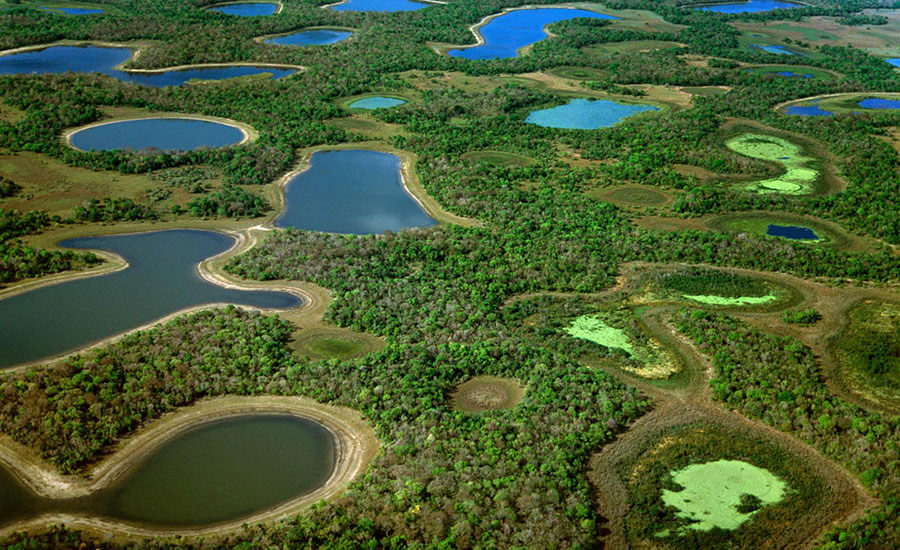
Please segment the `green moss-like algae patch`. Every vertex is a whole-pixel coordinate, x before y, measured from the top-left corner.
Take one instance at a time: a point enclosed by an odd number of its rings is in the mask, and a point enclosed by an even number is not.
[[[804,195],[813,193],[815,183],[819,177],[819,171],[810,166],[816,159],[802,155],[801,147],[785,139],[769,135],[748,133],[730,139],[725,143],[729,149],[746,156],[779,164],[785,169],[785,173],[777,177],[753,182],[745,186],[746,190],[758,193],[776,193],[792,195]]]
[[[597,317],[586,315],[577,318],[570,327],[566,329],[566,332],[575,337],[591,341],[609,348],[620,349],[630,356],[634,354],[634,349],[624,331],[608,325]]]
[[[676,358],[657,340],[646,335],[637,327],[633,314],[627,310],[620,312],[608,312],[592,315],[583,315],[575,319],[565,332],[574,337],[589,341],[612,350],[619,350],[628,357],[617,366],[628,372],[648,379],[663,380],[668,378],[679,370],[679,364]]]
[[[698,302],[706,304],[730,306],[739,305],[756,305],[765,304],[779,299],[775,294],[771,293],[764,296],[749,296],[729,297],[714,295],[681,295],[685,298]]]
[[[714,528],[733,530],[749,519],[760,506],[777,503],[783,499],[787,487],[786,483],[767,470],[739,460],[720,460],[701,464],[692,464],[672,474],[672,480],[684,488],[679,491],[663,490],[662,497],[663,502],[678,509],[677,516],[692,521],[683,528],[708,531]]]

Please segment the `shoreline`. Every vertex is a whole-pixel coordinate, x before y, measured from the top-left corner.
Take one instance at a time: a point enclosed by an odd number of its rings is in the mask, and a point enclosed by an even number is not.
[[[155,536],[192,536],[225,532],[238,528],[245,524],[272,520],[302,511],[316,502],[334,498],[365,470],[380,448],[380,443],[374,431],[354,409],[319,403],[305,396],[225,396],[202,399],[184,407],[179,407],[146,424],[116,444],[109,453],[81,474],[64,476],[30,449],[3,435],[0,439],[0,462],[31,491],[44,498],[61,499],[87,495],[105,488],[129,474],[155,451],[192,429],[217,420],[248,415],[283,414],[306,419],[323,425],[334,437],[336,456],[335,468],[325,483],[313,491],[248,515],[215,524],[184,528],[156,527],[92,515],[49,513],[13,523],[0,529],[0,535],[7,535],[14,531],[45,528],[48,524],[63,522],[75,527],[108,531],[126,535]]]
[[[410,0],[416,3],[420,3],[428,5],[428,4],[443,5],[449,4],[448,2],[441,0]],[[339,5],[347,4],[351,0],[340,0],[340,1],[328,4],[321,6],[321,9],[329,9]],[[367,12],[370,13],[393,13],[395,12],[386,11],[384,12]],[[415,9],[410,11],[416,11]]]
[[[217,7],[239,4],[267,4],[269,5],[274,4],[277,6],[276,11],[270,15],[276,15],[282,12],[284,6],[281,1],[250,0],[237,0],[233,1],[221,2],[200,7],[200,9],[207,11]]]
[[[238,129],[244,137],[238,142],[221,147],[239,146],[257,140],[260,132],[248,124],[224,118],[205,115],[185,114],[165,112],[162,113],[149,113],[145,115],[132,115],[122,118],[118,117],[108,120],[102,120],[85,125],[65,130],[61,136],[67,146],[81,152],[92,152],[74,146],[71,141],[72,137],[81,131],[102,126],[135,120],[156,119],[171,119],[194,120],[216,123]]]
[[[290,45],[288,46],[301,47],[327,45],[331,45],[343,42],[352,38],[353,34],[357,33],[358,29],[350,27],[345,27],[329,25],[318,25],[314,26],[304,27],[295,30],[284,32],[257,36],[252,39],[255,43],[268,44],[266,41],[271,39],[295,34],[307,31],[324,30],[329,30],[350,32],[351,36],[337,42],[330,44],[302,45]],[[269,44],[272,45],[283,45],[281,44]]]

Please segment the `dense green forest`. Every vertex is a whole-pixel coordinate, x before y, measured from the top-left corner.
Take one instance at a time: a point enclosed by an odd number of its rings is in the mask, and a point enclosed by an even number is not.
[[[386,338],[387,346],[358,360],[309,361],[289,352],[291,325],[282,319],[229,307],[193,313],[55,363],[0,375],[0,430],[67,473],[81,472],[125,437],[166,411],[215,395],[300,395],[358,410],[377,432],[383,448],[371,467],[338,498],[283,522],[257,525],[199,542],[183,538],[132,540],[122,546],[227,546],[242,548],[591,548],[605,530],[586,471],[590,457],[653,407],[653,399],[604,370],[583,365],[587,355],[615,359],[617,355],[559,334],[568,319],[600,307],[579,296],[559,306],[548,300],[509,305],[514,295],[545,292],[596,293],[611,287],[627,262],[699,264],[777,272],[830,283],[891,287],[900,279],[900,262],[888,244],[900,244],[899,154],[885,138],[900,124],[900,115],[890,111],[828,117],[784,116],[773,106],[813,95],[864,91],[900,92],[900,79],[888,63],[855,48],[832,46],[809,48],[809,56],[777,56],[742,47],[734,22],[805,21],[812,16],[830,16],[854,27],[884,22],[860,10],[887,6],[874,0],[815,0],[802,7],[759,14],[722,15],[686,9],[678,0],[610,0],[605,8],[653,11],[648,29],[580,18],[551,25],[554,38],[536,43],[528,54],[510,59],[472,61],[439,55],[425,43],[472,44],[469,26],[488,15],[531,3],[521,0],[454,1],[412,12],[367,14],[320,9],[326,0],[285,1],[278,16],[238,18],[200,9],[209,2],[99,0],[106,12],[92,17],[65,17],[13,2],[0,12],[0,50],[64,40],[124,42],[142,49],[127,67],[144,68],[239,61],[299,65],[305,69],[283,79],[252,78],[167,88],[143,87],[98,74],[0,75],[0,101],[24,115],[0,119],[0,153],[34,152],[76,167],[150,176],[160,187],[144,198],[97,196],[77,207],[66,220],[1,207],[21,190],[18,182],[0,178],[0,283],[94,265],[101,260],[90,254],[42,250],[21,239],[59,225],[263,216],[273,208],[261,190],[294,167],[306,147],[371,140],[338,123],[351,116],[339,101],[363,93],[402,93],[410,102],[365,116],[402,130],[379,136],[382,144],[412,153],[421,185],[445,210],[477,221],[475,227],[444,225],[362,237],[277,229],[251,250],[230,260],[224,270],[243,279],[308,281],[332,291],[325,321]],[[812,350],[796,340],[768,334],[724,313],[683,309],[669,320],[713,362],[712,399],[806,442],[859,477],[880,503],[857,522],[830,530],[818,543],[828,549],[900,546],[900,420],[853,405],[830,390]],[[237,120],[259,131],[259,139],[246,145],[180,153],[74,150],[59,140],[63,130],[103,119],[105,106],[200,114]],[[689,223],[709,214],[764,210],[816,216],[873,241],[871,249],[844,249],[693,228],[673,232],[641,228],[635,218],[666,213],[658,208],[620,208],[591,196],[598,189],[637,182],[674,194],[669,216]],[[751,122],[814,144],[817,157],[833,163],[845,190],[813,196],[757,195],[720,183],[749,174],[775,174],[775,166],[725,149],[726,124]],[[635,97],[648,93],[632,86],[723,87],[728,93],[692,96],[689,103],[597,131],[568,131],[525,124],[527,113],[599,91]],[[457,385],[478,374],[515,378],[528,390],[513,409],[471,415],[454,410],[448,399]],[[660,284],[682,292],[706,293],[697,272],[725,295],[767,292],[768,282],[706,269],[659,277]],[[43,532],[12,534],[4,543],[13,548],[121,546],[85,532],[55,526]],[[355,28],[352,39],[323,48],[264,45],[254,37],[328,25]],[[576,66],[593,70],[580,94],[509,76]],[[741,65],[775,63],[829,70],[840,78],[787,79],[747,71]],[[678,42],[686,47],[603,53],[591,46],[640,40]],[[464,154],[485,150],[516,153],[538,161],[521,167],[474,160]],[[807,307],[775,315],[786,323],[815,327],[821,314]],[[540,309],[554,320],[533,330],[521,330],[526,317]],[[177,190],[192,197],[164,212],[155,203]],[[621,321],[636,339],[649,338],[635,319]],[[674,166],[695,167],[714,175],[707,181]],[[221,174],[221,187],[203,187],[209,173]],[[570,163],[561,151],[576,152],[580,163]]]

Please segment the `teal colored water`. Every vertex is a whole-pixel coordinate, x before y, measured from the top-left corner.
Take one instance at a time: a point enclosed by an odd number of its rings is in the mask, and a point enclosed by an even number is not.
[[[186,151],[204,147],[213,148],[236,144],[244,140],[244,133],[238,128],[225,124],[205,120],[172,118],[147,118],[108,123],[90,127],[77,131],[70,136],[71,145],[82,151],[132,149],[138,150],[151,149],[166,151]]]
[[[275,37],[265,40],[265,43],[284,45],[324,45],[336,43],[345,40],[351,36],[353,32],[329,29],[312,29],[281,36]]]
[[[117,70],[115,67],[128,60],[133,53],[129,48],[121,47],[75,46],[53,46],[37,50],[33,50],[0,56],[0,74],[62,73],[69,72],[101,73],[124,81],[146,86],[159,87],[181,85],[191,80],[219,80],[258,74],[270,74],[275,78],[281,78],[294,73],[294,69],[253,66],[210,67],[149,73],[136,73]]]
[[[543,110],[531,111],[525,122],[545,127],[569,129],[595,129],[612,126],[618,122],[630,116],[647,111],[656,111],[660,109],[651,105],[617,103],[609,100],[598,100],[574,99],[565,105]]]
[[[278,4],[264,3],[238,3],[236,4],[230,4],[209,8],[211,11],[215,11],[231,15],[243,17],[260,16],[266,16],[274,14],[278,8]]]
[[[401,99],[386,97],[378,97],[368,97],[353,102],[348,105],[348,107],[357,109],[374,110],[384,108],[388,108],[404,104],[407,102]]]
[[[794,53],[782,47],[774,45],[765,45],[751,44],[752,47],[762,50],[768,53],[776,54],[791,55],[795,55]]]
[[[141,326],[183,309],[204,304],[225,303],[279,309],[299,305],[300,299],[288,293],[228,289],[208,282],[199,275],[196,267],[202,260],[227,250],[236,242],[233,237],[216,232],[193,230],[174,230],[139,234],[72,239],[60,243],[62,247],[98,249],[113,252],[125,258],[130,264],[127,269],[105,275],[68,281],[39,288],[0,300],[0,369],[57,355]]]
[[[396,232],[403,228],[431,226],[437,224],[409,194],[404,187],[401,174],[401,161],[396,155],[362,150],[319,151],[312,155],[310,168],[290,179],[285,188],[286,208],[274,224],[279,227],[292,227],[308,230],[350,234],[381,234],[388,230]]]
[[[786,9],[799,7],[797,4],[772,0],[748,0],[750,1],[740,3],[720,4],[713,4],[704,6],[700,6],[694,9],[700,10],[731,14],[736,13],[756,13],[770,11],[777,9]]]
[[[84,15],[95,14],[104,12],[104,9],[88,8],[76,8],[54,7],[41,7],[40,9],[53,12],[60,12],[69,15]]]
[[[577,18],[604,19],[620,19],[612,16],[582,9],[552,8],[514,10],[497,16],[478,30],[485,43],[474,47],[449,50],[448,55],[473,60],[516,57],[519,49],[547,38],[546,27],[555,22]]]
[[[385,12],[414,11],[430,6],[426,3],[407,0],[346,0],[348,1],[330,8],[339,11]]]
[[[147,526],[168,527],[202,526],[234,520],[265,510],[309,493],[322,486],[333,472],[336,461],[336,441],[333,434],[319,423],[294,416],[274,414],[255,414],[224,419],[200,425],[165,443],[107,488],[85,497],[65,500],[52,500],[37,497],[4,468],[0,466],[0,526],[47,513],[65,513],[74,515],[109,518]]]

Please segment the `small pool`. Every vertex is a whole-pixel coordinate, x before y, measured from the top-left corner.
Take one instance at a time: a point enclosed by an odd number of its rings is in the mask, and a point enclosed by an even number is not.
[[[369,110],[373,110],[393,107],[401,105],[406,103],[406,101],[401,99],[388,97],[376,96],[374,97],[369,97],[357,100],[348,105],[349,108]]]
[[[83,151],[133,149],[137,150],[150,149],[165,151],[188,151],[203,147],[213,148],[241,143],[247,135],[238,127],[218,122],[186,118],[144,118],[99,124],[79,130],[70,135],[69,139],[72,146]]]
[[[330,8],[339,11],[387,12],[413,11],[426,8],[430,4],[408,0],[347,0]]]
[[[751,1],[741,3],[715,4],[696,7],[697,10],[734,14],[735,13],[756,13],[770,11],[777,9],[786,9],[799,7],[797,4],[773,0],[749,0]]]
[[[811,74],[807,74],[795,73],[791,71],[779,71],[774,74],[785,77],[790,77],[811,78],[815,76]]]
[[[540,8],[538,9],[522,9],[510,11],[495,17],[477,31],[483,40],[482,44],[477,46],[450,50],[447,55],[474,60],[516,57],[519,49],[547,38],[546,27],[555,22],[577,18],[604,19],[620,19],[612,16],[582,9],[552,8]]]
[[[762,50],[768,53],[774,54],[791,55],[795,55],[795,53],[788,50],[780,46],[772,45],[767,45],[751,44],[752,47]]]
[[[815,241],[822,239],[810,228],[801,226],[768,224],[766,234],[770,236],[781,237],[794,240]]]
[[[54,12],[60,12],[69,15],[86,15],[102,13],[105,10],[98,8],[74,8],[58,7],[46,6],[39,9]]]
[[[286,35],[275,37],[265,40],[266,44],[293,45],[325,45],[332,44],[343,41],[350,37],[353,33],[349,31],[336,30],[332,29],[310,29]]]
[[[574,99],[567,104],[547,109],[532,111],[524,122],[544,127],[567,129],[595,129],[612,126],[624,119],[639,113],[649,111],[659,111],[657,107],[651,105],[618,103],[610,100],[598,100]]]
[[[879,98],[868,98],[861,100],[858,104],[859,106],[868,109],[900,109],[900,100],[896,100]]]
[[[809,105],[805,106],[791,105],[784,112],[789,115],[806,116],[833,116],[833,114],[829,111],[821,109],[818,105]]]
[[[276,13],[279,5],[270,3],[235,3],[221,5],[209,8],[210,10],[241,17],[266,16]]]

